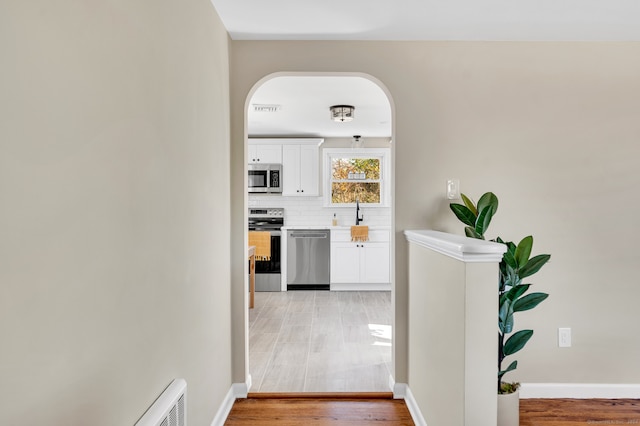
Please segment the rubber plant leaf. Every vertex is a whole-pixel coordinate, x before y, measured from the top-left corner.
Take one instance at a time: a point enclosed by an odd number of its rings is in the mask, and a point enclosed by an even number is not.
[[[461,193],[461,197],[465,206],[471,210],[474,215],[477,216],[478,214],[478,212],[476,207],[474,204],[465,194]]]
[[[507,334],[512,332],[514,323],[513,314],[514,313],[512,304],[510,300],[505,300],[505,302],[500,305],[499,310],[499,329],[502,335]]]
[[[528,236],[523,238],[517,246],[515,252],[515,258],[517,262],[519,268],[523,267],[528,263],[529,257],[531,253],[533,242],[533,236]]]
[[[498,374],[498,378],[501,379],[503,375],[507,373],[508,372],[515,370],[517,367],[517,360],[515,361],[513,361],[506,369],[499,372]]]
[[[477,206],[477,211],[480,212],[487,206],[493,206],[493,214],[496,214],[498,210],[498,199],[495,194],[491,192],[486,192],[488,193],[483,194],[478,201]]]
[[[469,226],[474,227],[477,219],[476,215],[467,207],[460,204],[454,203],[450,204],[450,208],[454,213],[459,220],[465,224]]]
[[[477,233],[473,227],[469,226],[468,226],[466,227],[465,228],[465,234],[467,237],[484,240],[484,236]]]
[[[512,251],[508,250],[503,254],[503,259],[506,264],[513,269],[517,269],[517,262]]]
[[[530,284],[521,284],[519,285],[513,286],[510,290],[503,294],[500,298],[500,304],[501,306],[504,300],[509,299],[512,303],[515,301],[529,289]]]
[[[517,352],[522,349],[533,335],[533,330],[520,330],[512,335],[504,344],[503,352],[505,356],[511,355]]]
[[[534,308],[548,297],[548,294],[540,292],[536,292],[527,295],[515,301],[513,308],[514,312],[526,311]]]
[[[483,208],[477,218],[475,225],[475,230],[478,234],[483,235],[487,230],[492,218],[493,214],[493,206],[488,206]]]
[[[547,254],[543,254],[541,255],[537,255],[530,259],[524,267],[520,268],[519,273],[520,277],[524,278],[532,275],[539,271],[541,267],[548,262],[551,256]]]

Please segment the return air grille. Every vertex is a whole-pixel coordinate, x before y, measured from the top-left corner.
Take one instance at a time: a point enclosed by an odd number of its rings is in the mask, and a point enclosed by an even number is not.
[[[186,381],[183,379],[175,379],[145,413],[141,419],[134,426],[186,426]]]

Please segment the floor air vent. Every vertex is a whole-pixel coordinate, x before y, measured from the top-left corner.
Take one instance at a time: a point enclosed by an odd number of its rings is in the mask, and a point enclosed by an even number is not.
[[[186,381],[183,379],[175,379],[165,390],[145,413],[141,419],[134,426],[186,426]]]

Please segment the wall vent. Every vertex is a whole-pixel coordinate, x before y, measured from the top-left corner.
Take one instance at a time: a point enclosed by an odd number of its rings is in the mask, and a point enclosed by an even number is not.
[[[175,379],[156,400],[135,425],[136,426],[186,426],[186,381],[183,379]]]
[[[271,104],[253,104],[252,103],[254,112],[273,112],[271,113],[277,112],[281,110],[281,105]]]

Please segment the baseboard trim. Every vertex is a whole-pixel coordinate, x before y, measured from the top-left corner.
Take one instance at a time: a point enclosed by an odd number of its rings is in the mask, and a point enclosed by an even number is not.
[[[405,384],[404,392],[405,394],[404,399],[407,406],[414,422],[416,426],[428,426],[411,391],[409,387]]]
[[[231,386],[217,412],[210,426],[223,426],[231,410],[236,399],[241,398],[246,398],[248,394],[248,391],[251,386],[251,375],[247,379],[247,383],[233,383]]]
[[[522,383],[520,390],[520,399],[545,398],[560,398],[583,399],[599,398],[602,399],[640,399],[640,384],[599,384],[577,383]]]
[[[396,383],[394,378],[391,374],[389,377],[389,388],[393,393],[393,398],[396,399],[404,399],[406,395],[406,390],[408,386],[408,385],[404,383]]]

